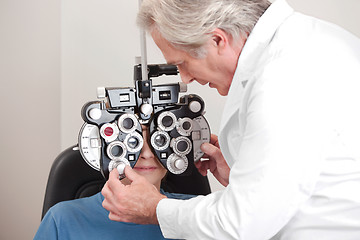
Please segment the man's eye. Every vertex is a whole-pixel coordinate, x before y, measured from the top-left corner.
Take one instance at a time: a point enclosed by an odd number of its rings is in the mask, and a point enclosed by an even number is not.
[[[177,66],[183,67],[184,66],[184,62],[180,62],[182,63],[178,63]]]

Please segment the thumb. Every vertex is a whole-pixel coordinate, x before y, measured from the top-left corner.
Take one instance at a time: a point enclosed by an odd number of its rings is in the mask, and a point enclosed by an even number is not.
[[[139,178],[141,176],[135,172],[130,166],[126,166],[125,169],[125,176],[132,182]]]
[[[117,181],[119,177],[119,173],[117,169],[115,167],[109,174],[109,180],[112,179],[117,179]]]
[[[216,161],[217,159],[222,157],[222,153],[221,153],[220,149],[212,144],[208,143],[203,143],[201,146],[201,150],[210,157],[214,158]]]

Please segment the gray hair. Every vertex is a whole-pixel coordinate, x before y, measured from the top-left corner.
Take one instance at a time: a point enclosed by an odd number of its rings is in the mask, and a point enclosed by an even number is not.
[[[259,19],[271,3],[267,0],[143,0],[137,19],[138,26],[145,29],[146,31],[151,32],[155,29],[169,42],[175,47],[183,50],[196,57],[201,57],[206,55],[204,45],[211,36],[211,33],[217,28],[221,29],[231,36],[235,41],[241,37],[243,37],[250,33]]]

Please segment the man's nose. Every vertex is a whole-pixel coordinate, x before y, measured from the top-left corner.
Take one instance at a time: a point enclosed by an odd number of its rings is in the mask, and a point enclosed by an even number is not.
[[[180,68],[178,68],[179,72],[182,82],[185,82],[183,83],[188,84],[194,81],[194,78],[186,71]]]

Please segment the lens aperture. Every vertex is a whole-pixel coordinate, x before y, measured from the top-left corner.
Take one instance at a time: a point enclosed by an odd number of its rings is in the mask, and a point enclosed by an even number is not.
[[[130,137],[128,140],[127,144],[130,148],[134,148],[133,149],[137,147],[139,143],[138,139],[135,137]]]
[[[165,116],[162,120],[162,122],[163,126],[168,127],[169,127],[173,124],[173,120],[172,117],[168,116]]]
[[[158,127],[162,130],[166,131],[170,131],[174,129],[176,125],[177,118],[176,117],[173,112],[167,111],[163,111],[165,112],[161,112],[158,117],[157,120]]]
[[[133,132],[125,136],[124,142],[126,146],[128,151],[132,153],[139,152],[143,146],[143,141],[144,141],[142,136],[136,131]]]
[[[179,152],[184,152],[188,149],[188,145],[186,141],[179,141],[176,146]]]
[[[186,137],[182,136],[178,136],[180,137],[174,138],[172,139],[170,145],[175,153],[178,155],[184,156],[191,152],[191,148],[192,150],[192,145],[191,140]]]
[[[118,126],[121,132],[122,131],[124,133],[131,133],[135,131],[138,126],[139,123],[135,115],[133,114],[124,114],[120,116],[118,120]]]
[[[155,150],[160,151],[164,150],[169,147],[170,141],[170,136],[164,131],[155,131],[151,136],[151,137],[150,141],[152,146]]]
[[[123,153],[123,148],[120,146],[114,146],[113,148],[112,146],[111,153],[114,157],[120,157]]]
[[[117,141],[113,141],[115,142],[111,142],[107,147],[107,151],[106,151],[109,158],[113,160],[113,159],[117,159],[122,158],[126,155],[126,147],[123,142]]]
[[[157,145],[155,146],[162,147],[166,144],[166,137],[164,135],[160,135],[160,134],[156,136],[155,139],[154,143]]]
[[[126,118],[122,123],[122,124],[125,129],[129,129],[128,130],[133,128],[134,124],[133,120],[130,118]]]

